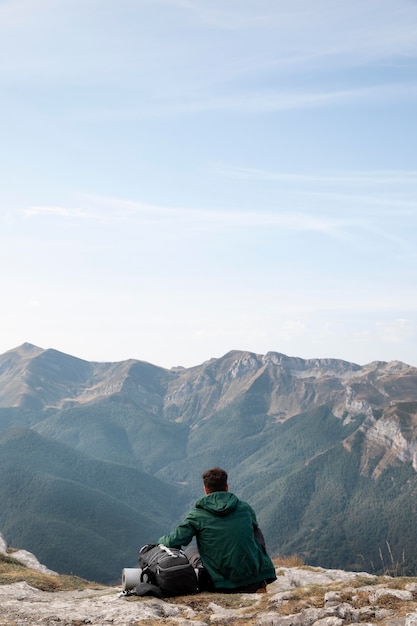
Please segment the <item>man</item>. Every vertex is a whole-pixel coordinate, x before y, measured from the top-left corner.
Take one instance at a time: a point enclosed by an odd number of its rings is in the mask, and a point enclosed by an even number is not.
[[[203,566],[209,576],[210,585],[203,586],[223,592],[249,592],[265,591],[266,585],[276,579],[275,568],[267,553],[254,511],[247,503],[240,500],[228,490],[228,475],[222,468],[214,467],[202,475],[206,495],[199,499],[183,521],[171,534],[161,537],[157,542],[168,547],[180,548],[189,544],[193,537],[196,537],[199,554]],[[195,564],[195,554],[194,559],[190,556],[191,563]]]

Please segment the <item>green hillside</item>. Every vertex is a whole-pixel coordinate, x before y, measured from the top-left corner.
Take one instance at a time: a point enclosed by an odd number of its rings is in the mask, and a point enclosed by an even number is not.
[[[113,397],[111,401],[103,400],[59,410],[50,410],[33,425],[33,429],[45,437],[55,439],[89,455],[133,466],[154,473],[160,468],[162,462],[177,461],[185,456],[185,450],[189,429],[187,425],[168,422],[161,416],[127,401],[122,397]]]
[[[40,561],[60,573],[73,573],[89,579],[104,582],[120,578],[121,568],[135,566],[139,546],[155,540],[169,529],[184,506],[184,493],[136,469],[117,464],[93,459],[62,444],[48,440],[29,430],[20,429],[6,432],[0,438],[0,470],[2,478],[0,485],[0,527],[9,542],[18,547],[23,547],[36,554]]]

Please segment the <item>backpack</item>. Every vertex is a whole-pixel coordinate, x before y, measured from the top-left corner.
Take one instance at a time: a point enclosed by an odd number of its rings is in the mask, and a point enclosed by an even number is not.
[[[141,582],[136,589],[136,593],[139,593],[146,588],[144,584],[156,585],[163,596],[172,596],[193,594],[198,591],[198,582],[196,572],[183,551],[177,548],[169,548],[163,545],[147,544],[140,549],[138,558],[140,566],[142,570],[141,578]]]

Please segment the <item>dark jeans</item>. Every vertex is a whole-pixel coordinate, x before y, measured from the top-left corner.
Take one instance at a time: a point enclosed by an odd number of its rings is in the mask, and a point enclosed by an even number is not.
[[[201,591],[215,591],[214,585],[210,576],[207,571],[204,567],[200,557],[199,550],[194,546],[190,546],[192,547],[186,548],[185,553],[194,569],[198,571],[198,586]]]
[[[250,584],[232,588],[215,588],[212,580],[206,569],[204,567],[198,550],[195,546],[191,546],[184,551],[187,556],[194,569],[198,570],[198,584],[200,591],[215,591],[221,593],[254,593],[266,590],[266,581],[262,581]]]

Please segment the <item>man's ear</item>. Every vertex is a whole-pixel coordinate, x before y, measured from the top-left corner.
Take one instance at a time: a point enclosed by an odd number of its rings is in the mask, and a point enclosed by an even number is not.
[[[204,486],[204,490],[207,496],[209,493],[209,491],[206,486]]]
[[[225,490],[227,493],[229,491],[229,487],[227,483],[226,485]]]

